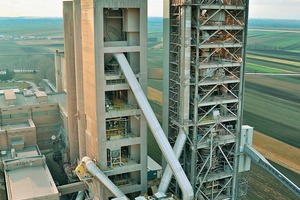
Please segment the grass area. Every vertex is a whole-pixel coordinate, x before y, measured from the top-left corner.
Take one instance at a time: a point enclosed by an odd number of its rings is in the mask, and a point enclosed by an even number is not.
[[[28,73],[16,73],[14,77],[15,80],[21,80],[34,82],[36,79],[36,74]]]
[[[278,63],[264,60],[265,59],[257,59],[249,58],[247,57],[246,61],[249,63],[254,63],[254,64],[268,67],[276,69],[282,70],[289,73],[298,73],[300,72],[300,68],[296,66],[292,65]],[[248,71],[247,67],[246,70]]]
[[[245,96],[244,120],[244,124],[248,124],[255,127],[255,129],[268,135],[287,143],[296,147],[300,148],[300,138],[298,122],[300,118],[300,104],[265,94],[264,93],[246,89]]]
[[[161,67],[162,69],[163,65],[163,49],[148,49],[148,68],[154,68]]]
[[[300,63],[298,62],[292,61],[285,59],[271,58],[273,57],[262,56],[247,54],[247,58],[251,58],[254,59],[267,61],[277,63],[279,63],[283,65],[288,65],[293,66],[300,67]]]
[[[300,43],[299,32],[297,31],[293,31],[279,30],[273,31],[260,29],[256,30],[254,29],[250,29],[249,32],[249,36],[253,35],[256,37],[249,37],[248,40],[248,47],[251,49],[256,49],[263,48],[266,50],[274,49],[281,50],[300,50]]]
[[[11,88],[27,89],[30,85],[26,83],[22,82],[5,82],[7,83],[2,82],[1,84],[0,82],[0,89]]]
[[[292,79],[287,76],[286,78],[290,78],[288,79],[282,80],[278,79],[278,76],[254,76],[250,75],[246,75],[246,79],[245,77],[247,88],[251,88],[250,87],[249,83],[253,83],[260,86],[257,87],[259,87],[261,86],[283,91],[286,93],[290,93],[287,95],[294,95],[300,97],[300,93],[298,92],[296,92],[300,82],[293,83]],[[283,77],[281,76],[279,76],[279,77]],[[296,91],[295,89],[296,87]]]
[[[163,89],[163,84],[162,80],[158,80],[150,79],[148,81],[148,86],[149,86],[155,89],[162,91]]]
[[[264,50],[256,49],[254,50],[248,49],[247,52],[248,55],[256,55],[266,57],[279,59],[284,60],[296,61],[296,62],[300,61],[300,59],[299,55],[300,51],[290,50]]]
[[[247,72],[255,72],[270,73],[282,73],[287,71],[279,69],[278,69],[265,66],[259,65],[252,63],[247,62],[246,65]]]

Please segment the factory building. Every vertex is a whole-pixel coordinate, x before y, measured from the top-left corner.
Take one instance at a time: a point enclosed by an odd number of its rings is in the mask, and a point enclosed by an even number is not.
[[[42,91],[31,93],[26,90],[23,92],[11,90],[5,90],[0,95],[0,118],[1,122],[0,131],[0,170],[4,172],[5,180],[7,191],[7,197],[9,200],[28,199],[60,199],[60,195],[56,187],[55,183],[47,165],[45,155],[52,154],[51,158],[60,160],[65,163],[69,162],[67,148],[69,144],[67,135],[68,129],[66,108],[65,93],[46,94]]]
[[[28,179],[32,186],[42,184],[34,176],[34,170],[49,181],[44,187],[37,187],[32,191],[27,192],[29,199],[59,199],[61,195],[78,192],[76,199],[122,200],[129,199],[143,200],[150,199],[216,200],[221,199],[242,199],[246,196],[247,181],[242,174],[250,170],[250,157],[258,162],[262,159],[263,165],[296,192],[300,191],[279,172],[268,166],[262,157],[251,148],[253,127],[242,126],[245,56],[245,49],[247,32],[248,0],[164,0],[164,57],[163,128],[159,123],[146,97],[147,81],[147,0],[75,0],[63,2],[65,52],[55,52],[56,93],[48,94],[40,91],[30,95],[12,90],[4,91],[0,96],[1,127],[0,132],[1,159],[0,166],[7,178],[8,198],[13,199],[22,192],[14,178],[23,173],[29,175],[20,178]],[[53,153],[53,160],[62,165],[70,184],[55,187],[43,154]],[[149,127],[164,157],[163,169],[152,159],[147,156],[147,127]],[[151,188],[151,197],[147,197]]]
[[[0,94],[0,110],[1,118],[0,141],[1,149],[9,149],[13,148],[20,149],[27,146],[36,145],[43,151],[47,151],[52,149],[52,141],[51,137],[54,136],[58,138],[65,137],[63,139],[64,146],[68,146],[68,138],[66,137],[68,130],[68,126],[66,122],[67,114],[65,109],[66,103],[64,93],[47,94],[42,91],[36,92],[27,96],[26,92],[18,92],[16,93],[12,90],[7,90],[2,94]]]

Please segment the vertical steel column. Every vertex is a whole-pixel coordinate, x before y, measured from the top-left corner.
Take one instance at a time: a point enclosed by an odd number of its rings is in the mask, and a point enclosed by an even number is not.
[[[199,25],[200,27],[199,21],[200,11],[200,7],[198,4],[197,9],[197,21],[196,50],[196,57],[194,66],[195,70],[195,82],[194,91],[195,95],[193,100],[194,104],[193,117],[194,115],[193,124],[194,122],[193,133],[192,144],[191,151],[192,149],[191,158],[191,170],[190,179],[194,190],[195,190],[197,171],[196,172],[197,158],[197,152],[198,132],[198,125],[197,127],[198,119],[198,108],[199,96],[198,92],[199,72],[199,65],[198,67],[199,59],[199,50],[200,34]]]
[[[232,189],[233,196],[233,200],[237,199],[238,200],[239,199],[239,195],[238,186],[239,186],[238,182],[239,176],[238,178],[239,171],[238,173],[239,165],[239,156],[238,156],[240,149],[239,150],[240,144],[241,135],[242,131],[243,119],[244,98],[245,82],[244,73],[245,75],[246,54],[247,35],[248,31],[248,20],[249,4],[249,0],[244,0],[244,19],[243,40],[243,46],[242,59],[243,57],[242,65],[240,69],[240,79],[239,98],[238,115],[239,117],[238,122],[238,126],[236,136],[234,164],[233,186],[233,191]]]
[[[163,94],[163,100],[162,111],[163,109],[162,116],[162,127],[167,137],[168,137],[169,129],[169,85],[170,87],[169,80],[169,72],[170,68],[169,64],[170,60],[170,0],[164,0],[163,3],[163,53],[164,57],[163,62]],[[165,160],[162,155],[162,165],[163,169],[165,168],[166,164],[166,160]]]

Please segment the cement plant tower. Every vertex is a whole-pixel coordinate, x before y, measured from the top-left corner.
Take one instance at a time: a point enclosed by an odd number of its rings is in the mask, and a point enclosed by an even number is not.
[[[103,179],[89,183],[88,190],[92,193],[94,198],[106,199],[111,196],[122,197],[126,195],[132,199],[140,194],[147,193],[147,122],[165,158],[165,170],[159,186],[157,196],[171,192],[182,199],[240,199],[242,195],[238,174],[250,168],[250,161],[244,162],[239,154],[242,125],[243,90],[248,8],[248,0],[164,0],[164,77],[163,132],[144,94],[147,87],[147,0],[104,0],[98,1],[76,0],[64,3],[65,38],[65,51],[67,78],[67,95],[68,115],[77,117],[68,119],[70,155],[71,160],[88,156],[93,159],[96,165],[88,169],[88,165],[94,165],[89,159],[82,161],[88,171],[96,177],[98,173],[108,177],[110,181],[104,184]],[[81,175],[77,170],[83,181],[85,176]]]
[[[245,56],[245,49],[247,33],[248,9],[248,0],[169,0],[164,2],[164,53],[164,84],[163,123],[164,129],[172,146],[175,145],[174,150],[193,187],[196,199],[240,199],[245,195],[241,187],[245,186],[238,177],[239,173],[246,170],[238,155],[239,151],[242,126]],[[165,174],[166,184],[160,186],[161,191],[166,191],[168,187],[174,194],[180,194],[176,181],[170,181],[170,175]]]
[[[90,1],[86,0],[64,1],[65,41],[66,70],[73,71],[73,78],[69,72],[66,84],[76,88],[72,90],[67,88],[69,106],[72,102],[70,110],[75,108],[75,112],[68,115],[77,117],[77,121],[71,122],[78,131],[78,135],[70,136],[70,154],[71,160],[88,156],[96,161],[97,165],[114,184],[131,198],[147,191],[147,123],[138,105],[135,97],[121,69],[120,63],[130,67],[133,78],[138,80],[139,89],[145,91],[147,80],[147,5],[146,1],[136,0],[127,1],[113,0]],[[93,191],[93,198],[108,199],[111,194],[106,190],[104,185],[95,181],[89,184],[89,190]],[[73,80],[74,84],[68,82],[68,78]],[[69,100],[71,97],[75,101]]]

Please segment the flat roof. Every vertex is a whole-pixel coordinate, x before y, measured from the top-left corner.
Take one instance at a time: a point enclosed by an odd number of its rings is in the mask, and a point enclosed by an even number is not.
[[[4,92],[5,100],[16,100],[16,96],[14,91],[12,90],[5,90]]]
[[[37,166],[25,167],[8,171],[6,171],[6,179],[8,178],[7,182],[10,187],[9,194],[10,198],[14,200],[29,199],[35,199],[39,197],[43,199],[50,196],[57,196],[57,199],[59,199],[59,194],[57,189],[52,178],[53,177],[49,177],[50,173],[48,168],[44,165],[45,166]]]
[[[39,98],[43,97],[47,97],[47,96],[46,92],[42,91],[38,91],[36,92],[35,93],[36,97]]]
[[[38,105],[39,103],[39,99],[37,98],[36,94],[29,95],[25,95],[21,92],[17,93],[15,93],[16,99],[15,106],[25,106]],[[61,104],[65,109],[66,107],[66,94],[63,92],[59,93],[55,93],[47,94],[45,93],[48,98],[47,102],[50,103],[57,103]],[[5,95],[0,93],[0,108],[3,107],[9,107],[6,102]],[[43,95],[41,92],[39,95]]]
[[[10,124],[5,126],[2,126],[2,130],[4,128],[9,128],[7,127],[15,129],[19,128],[17,129],[22,128],[29,128],[30,126],[31,125],[27,122],[23,122],[25,123]],[[1,131],[1,127],[0,129]]]
[[[7,192],[8,200],[39,199],[41,200],[46,199],[59,200],[59,193],[57,189],[53,179],[47,166],[45,157],[41,155],[41,154],[37,146],[33,146],[29,147],[26,147],[22,150],[16,150],[15,156],[12,157],[10,149],[4,157],[2,157],[3,161],[4,170]]]
[[[16,153],[16,158],[23,158],[30,157],[39,156],[41,155],[40,151],[37,146],[38,145],[33,145],[35,146],[29,146],[25,147],[21,150],[16,149],[15,151]],[[3,150],[0,152],[4,153],[4,152],[6,153],[2,155],[1,162],[5,161],[4,162],[8,160],[12,160],[13,159],[11,153],[11,149],[6,149],[8,150]]]

